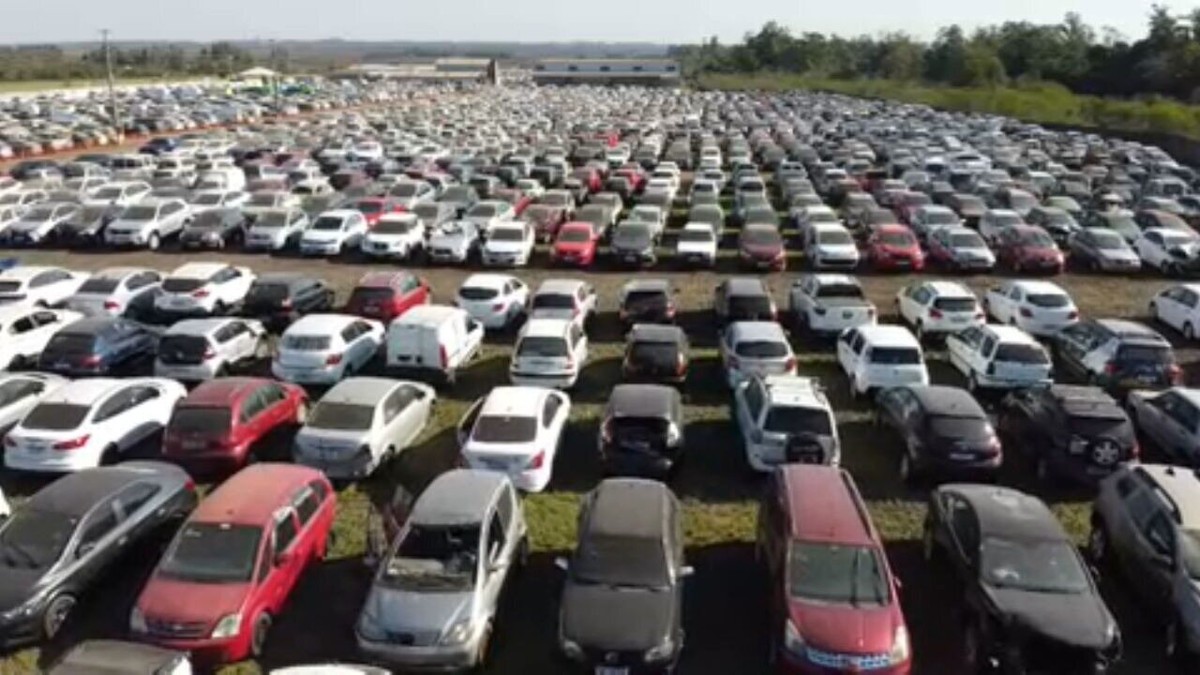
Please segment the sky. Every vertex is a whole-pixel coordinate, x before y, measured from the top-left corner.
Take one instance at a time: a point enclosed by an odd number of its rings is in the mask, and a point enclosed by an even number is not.
[[[824,0],[286,0],[1,0],[0,5],[0,44],[97,40],[100,28],[110,28],[114,40],[320,39],[539,42],[585,41],[691,43],[716,34],[723,42],[733,42],[772,19],[796,32],[811,31],[856,35],[900,30],[927,39],[940,27],[956,22],[968,29],[1015,19],[1043,23],[1059,21],[1065,13],[1076,9],[1092,27],[1111,26],[1129,38],[1144,36],[1148,11],[1155,0],[1096,0],[1086,4],[1073,0],[862,0],[847,2]],[[1159,2],[1181,14],[1192,9],[1187,2]]]

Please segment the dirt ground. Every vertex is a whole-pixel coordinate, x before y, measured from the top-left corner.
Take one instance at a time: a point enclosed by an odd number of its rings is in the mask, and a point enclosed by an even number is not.
[[[712,289],[722,277],[734,273],[736,260],[725,251],[716,271],[684,272],[667,265],[637,275],[669,278],[679,288],[680,321],[693,341],[693,369],[686,390],[689,444],[687,465],[673,487],[684,501],[689,561],[698,572],[688,583],[684,623],[687,634],[679,674],[727,675],[765,672],[766,640],[764,583],[752,557],[754,510],[759,484],[746,467],[728,412],[729,395],[719,376],[711,311]],[[622,337],[614,311],[619,287],[635,274],[599,268],[586,274],[600,295],[601,315],[590,332],[591,357],[575,393],[572,419],[549,491],[526,499],[535,553],[530,566],[514,581],[498,625],[491,673],[532,674],[564,672],[553,660],[560,576],[552,560],[572,545],[577,498],[600,479],[599,465],[593,451],[597,419],[609,391],[618,380]],[[352,628],[371,578],[361,559],[367,496],[388,494],[398,481],[415,490],[454,462],[453,426],[470,402],[504,381],[512,335],[492,336],[482,358],[462,375],[456,389],[441,392],[435,422],[419,444],[367,483],[342,490],[335,548],[330,560],[308,572],[272,633],[262,664],[242,664],[226,671],[240,672],[322,660],[356,661]],[[851,402],[829,347],[794,336],[802,373],[821,377],[837,410],[846,465],[869,500],[876,523],[886,537],[890,560],[903,584],[902,597],[914,643],[916,674],[949,675],[959,672],[958,593],[946,578],[933,578],[921,560],[918,541],[924,494],[904,488],[897,476],[897,448],[871,431],[869,407]],[[197,254],[28,251],[11,254],[30,264],[57,264],[88,271],[116,265],[144,265],[166,270],[190,260],[226,260],[259,272],[304,271],[331,281],[343,300],[357,278],[378,265],[222,252]],[[134,597],[157,552],[148,549],[83,601],[60,642],[43,651],[52,656],[82,637],[123,636]],[[1149,297],[1168,282],[1148,276],[1104,277],[1070,273],[1055,279],[1071,293],[1087,316],[1144,318]],[[1104,579],[1105,591],[1125,633],[1126,658],[1114,672],[1140,675],[1168,670],[1160,659],[1161,629],[1120,589],[1127,581]],[[1079,541],[1086,534],[1088,494],[1038,487],[1029,466],[1007,461],[1002,480],[1047,498]],[[864,285],[887,321],[895,321],[893,299],[898,289],[916,277],[862,275]],[[470,270],[458,268],[421,268],[440,302],[447,302]],[[514,271],[534,288],[544,278],[580,275],[576,271],[548,269],[544,250],[529,268]],[[0,662],[0,673],[26,673],[37,667],[39,654],[29,649]],[[1193,346],[1176,345],[1188,382],[1200,382],[1200,360]],[[931,370],[935,381],[962,384],[942,353],[931,352]],[[786,305],[787,289],[795,270],[767,277],[781,311]],[[17,497],[35,490],[41,481],[5,476],[4,490]],[[979,292],[999,277],[977,276],[964,279]],[[286,439],[263,452],[286,457]],[[790,270],[800,269],[800,259],[792,258]]]

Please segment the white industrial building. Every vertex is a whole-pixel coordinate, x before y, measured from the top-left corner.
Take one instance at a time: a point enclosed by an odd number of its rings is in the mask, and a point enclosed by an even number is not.
[[[606,85],[633,85],[674,87],[681,83],[681,74],[678,62],[670,59],[545,59],[534,65],[532,76],[535,83],[549,85],[583,84]]]

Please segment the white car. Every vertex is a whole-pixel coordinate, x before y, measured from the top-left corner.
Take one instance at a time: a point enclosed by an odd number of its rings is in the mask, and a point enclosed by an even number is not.
[[[778,465],[800,462],[835,465],[840,463],[840,440],[834,414],[824,390],[817,378],[788,375],[775,375],[766,377],[752,377],[741,382],[734,390],[733,413],[746,453],[748,464],[757,472],[770,472]]]
[[[187,396],[187,390],[178,382],[161,378],[90,378],[69,382],[43,397],[5,436],[5,466],[11,469],[34,472],[72,472],[94,467],[119,458],[120,454],[162,431],[169,420],[178,401]]]
[[[318,216],[301,235],[299,247],[301,255],[324,255],[329,256],[338,255],[358,247],[363,237],[369,229],[365,216],[359,211],[351,209],[339,209],[325,212]]]
[[[256,215],[246,232],[243,245],[246,250],[258,250],[279,251],[297,244],[310,224],[309,216],[302,210],[297,208],[267,209]]]
[[[459,264],[468,262],[473,253],[480,247],[481,238],[479,229],[476,223],[463,220],[442,223],[433,227],[426,246],[426,253],[429,260],[435,263],[454,263]]]
[[[988,288],[984,298],[984,305],[988,314],[998,323],[1016,326],[1036,336],[1049,336],[1079,321],[1079,311],[1070,295],[1060,287],[1052,282],[1040,280],[1010,280]]]
[[[593,286],[583,281],[574,279],[545,279],[529,299],[529,318],[557,318],[574,320],[586,323],[594,317],[597,309],[597,295]]]
[[[977,229],[984,241],[990,244],[996,242],[1001,232],[1010,226],[1024,224],[1026,220],[1016,211],[1005,209],[988,209],[980,218]]]
[[[1200,284],[1188,283],[1170,287],[1161,291],[1150,301],[1149,312],[1156,319],[1180,332],[1189,342],[1195,339],[1200,328]]]
[[[176,269],[162,281],[161,292],[154,300],[154,312],[166,316],[205,315],[221,315],[240,306],[257,276],[247,267],[237,267],[223,263],[205,263],[197,262],[185,264]]]
[[[1051,360],[1047,350],[1033,337],[1018,327],[998,325],[971,326],[963,331],[946,336],[946,344],[950,362],[968,380],[968,389],[973,392],[983,389],[1006,389],[1053,385]]]
[[[463,460],[471,468],[502,472],[509,476],[517,488],[526,492],[539,492],[545,489],[551,480],[554,463],[571,408],[571,400],[565,393],[538,387],[502,387],[493,388],[488,396],[475,402],[458,424],[458,442]]]
[[[854,270],[860,262],[860,255],[854,239],[849,230],[839,223],[814,223],[803,231],[803,249],[806,261],[816,270],[837,269]]]
[[[1200,234],[1165,228],[1148,228],[1132,243],[1144,267],[1154,268],[1165,274],[1170,272],[1177,259],[1176,251],[1184,251],[1187,257],[1193,255],[1200,246]]]
[[[668,214],[666,210],[656,205],[646,204],[639,204],[632,208],[623,222],[638,222],[645,223],[650,225],[653,236],[656,241],[661,237],[666,227]]]
[[[921,345],[906,327],[880,324],[860,326],[848,329],[839,336],[837,343],[837,359],[842,370],[847,377],[852,398],[869,394],[881,388],[913,384],[929,385],[929,376]]]
[[[160,272],[146,268],[128,267],[114,267],[100,270],[87,279],[79,288],[77,292],[66,300],[66,307],[89,316],[107,315],[112,316],[148,316],[153,309],[154,300],[161,291],[163,276]]]
[[[20,265],[0,272],[0,305],[9,304],[25,304],[46,307],[61,306],[67,299],[76,294],[89,275],[82,272],[73,271],[58,267],[25,265]]]
[[[783,328],[775,321],[735,321],[726,327],[720,337],[718,348],[727,383],[732,389],[750,376],[796,375],[797,360]]]
[[[503,274],[473,274],[465,280],[456,292],[454,304],[467,311],[470,316],[481,323],[486,329],[497,330],[507,329],[518,318],[526,312],[530,292],[528,286],[517,277]]]
[[[387,193],[387,197],[392,201],[410,211],[420,203],[433,201],[437,196],[434,188],[427,182],[405,178],[394,183]]]
[[[473,222],[477,225],[479,231],[487,236],[494,225],[504,222],[516,221],[516,214],[514,206],[502,200],[483,200],[475,204],[464,214],[463,219]]]
[[[144,246],[151,250],[157,250],[165,238],[181,233],[191,216],[191,208],[181,199],[142,200],[143,201],[125,208],[104,230],[104,241],[111,246]]]
[[[542,319],[530,319],[522,328],[512,353],[509,371],[510,382],[519,386],[539,386],[563,389],[569,389],[575,385],[588,357],[588,340],[581,322],[567,319]]]
[[[261,190],[250,193],[248,198],[242,206],[242,212],[250,222],[267,212],[277,210],[298,209],[301,205],[301,197],[281,190]]]
[[[154,376],[171,378],[187,382],[203,381],[227,374],[231,368],[242,367],[267,358],[271,353],[266,329],[259,321],[239,318],[214,317],[182,320],[173,324],[164,332],[159,343],[154,368]]]
[[[300,384],[332,384],[351,374],[358,372],[374,359],[384,341],[385,330],[380,322],[343,314],[310,314],[291,324],[280,338],[271,369],[274,376],[279,379]]]
[[[82,201],[85,206],[106,206],[113,205],[123,207],[129,206],[141,201],[150,195],[152,188],[148,183],[141,181],[127,181],[125,182],[111,182],[95,191],[87,198]]]
[[[481,259],[484,266],[494,267],[499,266],[526,266],[532,257],[536,242],[535,229],[528,223],[517,221],[495,223],[487,232],[486,240],[482,246]]]
[[[10,242],[17,244],[35,245],[43,242],[63,223],[67,221],[79,211],[79,205],[74,203],[54,202],[45,202],[31,207],[22,214],[20,218],[5,228],[4,232]]]
[[[427,232],[424,222],[419,219],[416,214],[406,212],[404,213],[389,213],[382,216],[371,230],[362,238],[361,249],[365,256],[380,258],[409,259],[424,250]]]
[[[333,479],[354,479],[368,477],[386,460],[398,456],[416,441],[428,424],[436,397],[435,389],[423,383],[374,377],[352,377],[339,382],[317,402],[293,441],[293,457],[296,463],[320,469]]]
[[[70,381],[65,378],[53,374],[33,372],[0,373],[0,434],[6,433],[13,427],[39,402],[47,395]]]
[[[947,281],[930,281],[918,283],[902,288],[898,293],[895,300],[897,312],[904,323],[911,327],[918,340],[924,340],[926,336],[953,333],[971,326],[986,324],[986,316],[976,295],[963,283]]]
[[[676,242],[675,258],[681,263],[711,267],[715,266],[717,258],[718,240],[711,226],[706,223],[688,223],[678,234]]]
[[[789,311],[795,323],[795,328],[809,331],[815,334],[834,336],[847,328],[859,325],[877,323],[877,308],[867,297],[857,277],[841,274],[809,274],[794,280],[789,291]]]
[[[227,190],[203,190],[192,193],[188,203],[196,210],[219,207],[240,209],[246,205],[250,197],[249,193],[243,191],[225,189]]]
[[[26,304],[0,305],[0,369],[7,370],[17,366],[36,365],[38,358],[51,338],[62,328],[85,316],[81,313],[69,310],[53,310]]]

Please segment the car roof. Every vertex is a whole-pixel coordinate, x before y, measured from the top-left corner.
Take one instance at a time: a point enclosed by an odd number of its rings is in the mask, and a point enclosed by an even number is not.
[[[618,384],[612,389],[609,399],[609,405],[616,417],[658,417],[673,418],[681,405],[681,396],[676,388],[658,384]]]
[[[975,294],[963,283],[954,281],[935,280],[924,282],[924,285],[932,291],[939,297],[968,297],[977,299]]]
[[[186,278],[207,279],[230,266],[226,263],[193,262],[184,264],[171,272],[169,276],[179,278]]]
[[[89,468],[61,477],[33,495],[28,503],[31,507],[70,516],[84,516],[100,500],[137,481],[182,470],[177,467],[161,462],[137,461],[111,466]],[[186,474],[179,474],[181,478]]]
[[[1095,319],[1098,325],[1115,334],[1122,340],[1140,340],[1169,345],[1168,341],[1159,333],[1150,327],[1140,322],[1124,319],[1105,319]]]
[[[485,470],[453,469],[436,477],[415,501],[408,522],[419,525],[455,525],[481,523],[497,492],[509,481],[504,473]]]
[[[54,270],[70,271],[64,268],[53,266],[31,265],[18,265],[0,272],[0,277],[10,280],[19,280],[26,281],[43,272]]]
[[[925,411],[932,415],[945,415],[964,416],[968,414],[982,418],[986,418],[986,414],[976,399],[967,391],[958,387],[942,385],[915,385],[907,388],[918,400]]]
[[[776,405],[800,407],[811,407],[815,406],[826,407],[827,404],[822,386],[818,378],[792,375],[769,375],[761,379],[768,392],[771,404]]]
[[[627,338],[632,342],[642,341],[651,342],[667,342],[676,343],[686,338],[686,334],[681,327],[674,325],[639,323],[632,325]]]
[[[1040,499],[1011,488],[994,485],[959,483],[942,485],[936,492],[952,492],[964,498],[973,508],[979,521],[981,538],[992,536],[1022,540],[1037,539],[1070,542],[1069,538],[1051,510]]]
[[[584,281],[576,279],[551,278],[543,280],[537,289],[535,295],[544,293],[563,294],[574,294],[581,286],[586,285]]]
[[[114,378],[86,378],[68,382],[43,398],[40,403],[62,403],[66,404],[90,406],[117,388],[133,381]]]
[[[361,212],[355,209],[342,208],[329,210],[320,213],[318,217],[329,217],[343,219],[356,216],[362,216]]]
[[[1003,343],[1037,344],[1040,345],[1031,335],[1019,327],[999,324],[985,324],[979,327],[985,331],[990,333]]]
[[[328,332],[339,331],[347,325],[355,321],[365,320],[355,315],[330,313],[323,313],[319,314],[309,314],[290,324],[283,335],[314,334],[322,334]]]
[[[762,280],[755,277],[731,277],[724,280],[725,286],[729,295],[768,295],[770,294]]]
[[[1157,464],[1139,464],[1133,470],[1143,472],[1154,481],[1157,486],[1174,505],[1179,523],[1184,529],[1200,531],[1200,470],[1171,465]]]
[[[671,492],[662,482],[635,478],[617,478],[602,481],[593,491],[586,525],[588,534],[636,539],[647,539],[660,540],[666,535],[667,513],[670,508]]]
[[[92,274],[92,278],[110,279],[119,280],[131,275],[146,272],[158,272],[149,268],[136,267],[132,266],[126,267],[117,266],[102,269]]]
[[[857,277],[848,274],[826,273],[805,275],[812,278],[820,285],[850,285],[859,286],[860,283]],[[799,277],[794,283],[800,282],[805,277]]]
[[[250,377],[222,377],[201,383],[194,389],[180,402],[179,406],[210,407],[222,407],[230,405],[249,392],[263,385],[275,381],[270,379]]]
[[[385,271],[377,270],[368,272],[361,277],[356,284],[356,287],[377,287],[389,288],[403,279],[407,278],[412,273],[404,271]]]
[[[301,484],[320,478],[322,474],[317,470],[293,464],[270,462],[251,465],[234,474],[205,498],[193,512],[189,519],[193,522],[263,525],[269,523],[278,509],[288,504],[292,495]]]
[[[737,321],[730,324],[728,329],[736,340],[765,339],[779,340],[786,342],[787,338],[783,328],[776,321]]]
[[[320,399],[320,403],[343,403],[355,405],[368,405],[373,408],[390,392],[404,381],[389,378],[367,377],[350,377],[340,381],[325,393]]]
[[[549,390],[538,387],[516,386],[493,387],[480,410],[480,415],[513,416],[535,416],[541,413],[540,406],[545,397],[549,394]]]
[[[1028,294],[1051,295],[1068,295],[1066,291],[1061,287],[1053,282],[1042,280],[1014,280],[1007,283],[1011,287],[1016,287],[1021,289]]]
[[[884,324],[865,324],[858,327],[865,340],[872,343],[888,343],[899,346],[911,346],[920,349],[920,344],[909,330],[904,326]]]
[[[477,273],[469,276],[462,283],[460,288],[472,287],[475,288],[489,288],[499,290],[508,282],[516,279],[514,275],[485,273]]]
[[[522,328],[521,333],[521,337],[529,337],[533,336],[544,337],[565,337],[573,320],[569,319],[539,317],[529,319]]]
[[[670,292],[672,288],[672,284],[669,280],[661,278],[649,278],[645,279],[633,279],[625,283],[621,290],[622,294],[638,291],[655,291]],[[708,224],[702,224],[703,227],[708,228]]]
[[[410,326],[419,326],[438,325],[444,322],[464,315],[466,311],[456,307],[444,305],[427,304],[414,306],[393,321],[393,325]]]
[[[799,540],[839,543],[847,545],[866,546],[876,545],[868,525],[868,517],[852,496],[849,475],[838,467],[818,465],[789,464],[778,469],[781,480],[787,492],[788,510],[792,517],[791,537]]]

